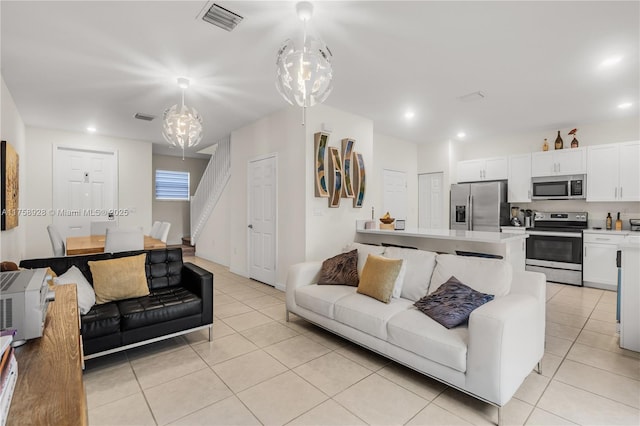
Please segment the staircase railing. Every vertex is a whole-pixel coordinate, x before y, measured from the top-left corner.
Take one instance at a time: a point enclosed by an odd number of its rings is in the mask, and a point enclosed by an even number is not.
[[[195,245],[208,219],[219,199],[230,177],[231,166],[230,147],[230,137],[226,137],[217,143],[217,147],[210,160],[197,188],[195,193],[191,198],[190,208],[191,230],[191,245]]]

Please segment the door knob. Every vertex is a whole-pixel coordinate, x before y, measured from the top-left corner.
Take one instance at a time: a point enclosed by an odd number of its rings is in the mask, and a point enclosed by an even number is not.
[[[253,229],[253,225],[251,224],[247,226],[249,227],[247,228]]]

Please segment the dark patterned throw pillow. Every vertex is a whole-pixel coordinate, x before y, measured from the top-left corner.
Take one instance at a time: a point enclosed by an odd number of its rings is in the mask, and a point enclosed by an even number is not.
[[[494,299],[494,295],[479,292],[467,286],[452,276],[447,282],[443,284],[434,292],[413,303],[418,309],[448,329],[467,322],[472,311],[484,304]]]
[[[324,261],[322,265],[318,284],[334,284],[341,285],[358,286],[359,281],[357,267],[358,255],[357,248],[349,252],[340,254]]]

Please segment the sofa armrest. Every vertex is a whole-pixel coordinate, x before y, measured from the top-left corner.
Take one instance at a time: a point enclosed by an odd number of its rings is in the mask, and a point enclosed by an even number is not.
[[[295,301],[295,292],[296,288],[317,283],[322,265],[322,261],[311,261],[294,264],[290,267],[288,273],[286,284],[286,307],[288,311],[295,311],[296,304]]]
[[[202,299],[202,324],[213,324],[213,274],[210,272],[196,265],[189,262],[183,263],[181,286],[185,288],[198,296]]]
[[[467,351],[467,389],[500,406],[507,403],[527,376],[541,359],[544,353],[544,339],[539,338],[541,332],[544,336],[544,314],[540,315],[539,301],[534,296],[526,294],[511,293],[483,305],[472,312],[469,321],[469,339]]]

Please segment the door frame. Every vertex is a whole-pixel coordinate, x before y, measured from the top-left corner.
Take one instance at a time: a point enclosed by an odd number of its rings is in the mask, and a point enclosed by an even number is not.
[[[248,229],[251,216],[251,181],[250,179],[251,163],[268,159],[273,157],[275,170],[274,177],[275,182],[274,201],[274,223],[275,227],[274,234],[274,268],[275,274],[273,286],[278,288],[277,278],[278,276],[278,263],[279,257],[278,246],[279,248],[278,239],[279,228],[278,221],[278,206],[279,192],[278,169],[278,153],[275,152],[250,158],[247,161],[246,177],[247,177],[246,187],[247,201],[246,212],[245,229]],[[251,279],[251,236],[249,231],[246,232],[246,245],[247,251],[246,264],[247,278]]]
[[[54,207],[56,191],[55,187],[57,182],[56,179],[57,178],[60,166],[57,156],[61,150],[81,152],[88,152],[113,155],[114,163],[113,165],[114,205],[115,210],[119,209],[119,154],[116,148],[99,147],[91,146],[83,147],[61,143],[52,143],[52,168],[51,195],[52,193],[51,205],[52,211]],[[54,217],[50,218],[53,224]],[[64,234],[62,238],[67,238]]]

